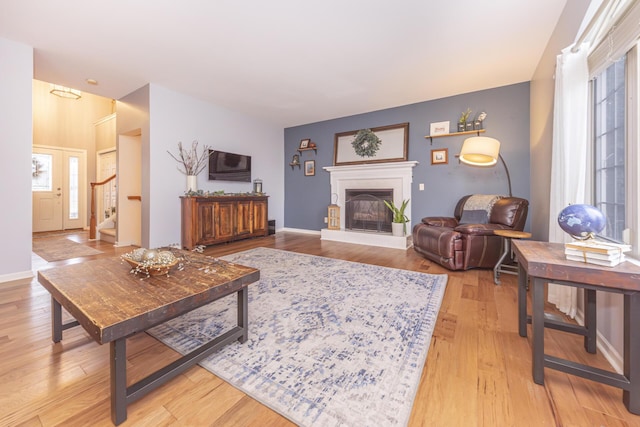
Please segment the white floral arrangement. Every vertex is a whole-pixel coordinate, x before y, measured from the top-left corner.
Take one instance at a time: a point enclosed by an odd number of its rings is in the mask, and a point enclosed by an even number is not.
[[[171,268],[178,264],[178,260],[172,252],[165,250],[139,248],[123,255],[120,257],[132,266],[130,273],[134,274],[139,273],[145,275],[146,277],[158,275],[168,275]]]

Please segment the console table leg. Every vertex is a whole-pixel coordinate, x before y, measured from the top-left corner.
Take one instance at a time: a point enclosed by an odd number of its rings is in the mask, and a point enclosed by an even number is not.
[[[239,327],[243,328],[243,332],[238,341],[241,343],[245,343],[248,338],[248,288],[244,288],[238,291],[237,302],[238,305],[237,310],[237,323]]]
[[[527,292],[526,288],[527,280],[527,274],[523,266],[519,264],[518,271],[518,322],[519,334],[522,338],[527,336]]]
[[[624,375],[629,381],[629,389],[623,391],[623,403],[629,411],[634,414],[640,414],[640,337],[637,332],[637,327],[640,323],[640,293],[624,294]]]
[[[585,326],[587,333],[584,338],[584,346],[587,352],[594,354],[596,353],[597,338],[596,336],[597,326],[596,303],[596,291],[593,289],[585,289]]]
[[[535,383],[540,385],[544,384],[544,321],[544,280],[539,278],[534,278],[532,282],[532,350],[532,356],[533,378]]]
[[[119,425],[127,419],[127,396],[126,373],[126,338],[121,338],[110,343],[110,366],[111,388],[111,412],[112,420],[115,425]]]
[[[62,333],[63,329],[62,324],[62,313],[61,304],[59,303],[51,295],[52,324],[52,340],[56,343],[62,341]]]

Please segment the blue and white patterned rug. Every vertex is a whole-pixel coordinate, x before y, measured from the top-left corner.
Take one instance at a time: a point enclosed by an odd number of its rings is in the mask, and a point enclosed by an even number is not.
[[[261,280],[249,286],[249,340],[244,344],[232,343],[200,363],[203,367],[297,424],[307,426],[404,426],[408,422],[447,281],[447,275],[432,275],[265,248],[257,248],[221,258],[228,261],[261,269]],[[184,355],[236,324],[236,296],[232,295],[168,322],[149,331],[153,336]]]

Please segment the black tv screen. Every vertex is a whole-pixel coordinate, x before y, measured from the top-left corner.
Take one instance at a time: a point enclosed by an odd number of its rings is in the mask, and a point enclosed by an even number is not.
[[[251,158],[250,156],[213,150],[210,150],[209,163],[209,180],[235,181],[246,182],[251,182]]]

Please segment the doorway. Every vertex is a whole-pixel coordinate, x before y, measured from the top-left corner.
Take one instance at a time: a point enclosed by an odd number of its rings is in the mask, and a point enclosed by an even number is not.
[[[83,228],[86,208],[86,150],[64,149],[34,145],[32,153],[32,232],[57,231],[72,229]]]

